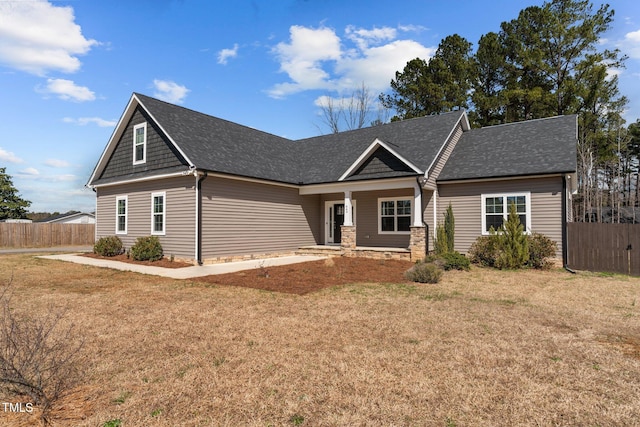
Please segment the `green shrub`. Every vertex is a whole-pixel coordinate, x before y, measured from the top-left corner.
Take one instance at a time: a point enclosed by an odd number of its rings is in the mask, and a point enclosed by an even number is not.
[[[484,266],[494,267],[498,252],[497,245],[497,236],[493,234],[488,236],[482,236],[478,237],[471,247],[468,254],[471,262]]]
[[[163,250],[160,242],[157,236],[138,237],[136,242],[130,249],[130,255],[134,260],[143,261],[153,261],[160,260],[163,256]]]
[[[115,236],[107,236],[105,237],[101,237],[95,244],[93,249],[94,253],[102,256],[111,257],[119,255],[124,252],[124,248],[122,242],[119,237]]]
[[[444,262],[443,266],[445,270],[461,270],[468,271],[470,268],[470,260],[466,257],[457,251],[453,251],[442,255]]]
[[[556,257],[557,243],[541,233],[534,233],[528,236],[529,246],[529,261],[526,263],[531,267],[537,269],[547,269],[553,264],[547,259]]]
[[[443,272],[441,268],[432,263],[419,262],[405,272],[405,278],[414,282],[427,283],[438,283],[442,276]]]

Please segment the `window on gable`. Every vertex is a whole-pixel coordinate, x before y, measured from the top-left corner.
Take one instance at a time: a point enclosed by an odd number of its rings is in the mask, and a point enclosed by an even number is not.
[[[146,162],[147,123],[142,123],[134,126],[133,135],[133,164],[141,164]]]
[[[406,198],[401,198],[397,199],[379,199],[378,205],[379,207],[379,233],[409,233],[411,224],[412,214],[412,199]]]
[[[127,234],[127,196],[116,197],[116,234]]]
[[[157,235],[164,235],[165,232],[166,197],[165,193],[152,193],[152,234]]]
[[[498,230],[507,219],[509,214],[510,205],[515,204],[520,221],[524,226],[526,231],[530,233],[531,227],[531,220],[530,193],[523,193],[521,194],[500,194],[482,195],[482,208],[483,212],[482,225],[482,234],[489,234],[489,230],[493,227],[494,230]]]

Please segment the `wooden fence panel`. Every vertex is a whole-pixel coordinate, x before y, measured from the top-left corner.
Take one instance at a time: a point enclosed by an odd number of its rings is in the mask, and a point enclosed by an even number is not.
[[[19,248],[42,247],[69,246],[85,246],[94,244],[95,236],[95,224],[71,224],[49,223],[0,223],[0,248]]]
[[[614,224],[592,223],[567,223],[568,253],[567,265],[572,269],[593,271],[612,272],[640,276],[640,224]]]

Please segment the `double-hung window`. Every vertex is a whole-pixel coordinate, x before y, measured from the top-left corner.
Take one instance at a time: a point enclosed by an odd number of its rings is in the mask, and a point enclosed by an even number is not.
[[[147,123],[145,122],[134,126],[133,133],[133,165],[141,164],[146,163],[147,133]]]
[[[120,196],[116,198],[116,234],[127,234],[127,219],[128,201],[127,196]]]
[[[499,230],[502,225],[508,218],[510,206],[514,203],[521,223],[525,228],[526,233],[531,231],[531,209],[530,192],[525,193],[486,194],[482,195],[482,234],[489,234],[489,230],[493,227],[494,230]]]
[[[163,191],[162,193],[152,193],[152,216],[151,214],[152,228],[151,233],[154,235],[164,235],[166,227],[166,195]]]
[[[396,233],[405,234],[410,232],[412,216],[412,204],[413,202],[411,198],[386,198],[382,199],[378,199],[378,209],[379,213],[378,218],[379,225],[378,230],[380,234],[391,233]]]

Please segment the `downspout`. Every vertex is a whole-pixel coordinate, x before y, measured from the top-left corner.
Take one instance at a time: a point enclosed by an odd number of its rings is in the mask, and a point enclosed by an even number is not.
[[[417,176],[416,178],[417,184],[421,194],[420,200],[421,200],[420,212],[422,223],[425,228],[425,258],[429,252],[429,243],[428,232],[429,232],[427,223],[424,220],[424,213],[425,203],[424,196],[423,187],[421,183],[422,179],[426,178],[423,176]]]
[[[568,189],[567,182],[567,175],[562,174],[562,179],[562,243],[562,258],[563,268],[569,272],[574,273],[576,272],[572,270],[568,267],[568,242],[567,219],[568,208],[567,197],[567,193]]]
[[[196,228],[195,232],[196,236],[196,260],[198,265],[203,265],[202,254],[202,198],[201,194],[202,188],[202,182],[208,177],[207,172],[203,172],[201,176],[197,171],[194,171],[194,175],[196,179],[196,219],[195,223]]]

